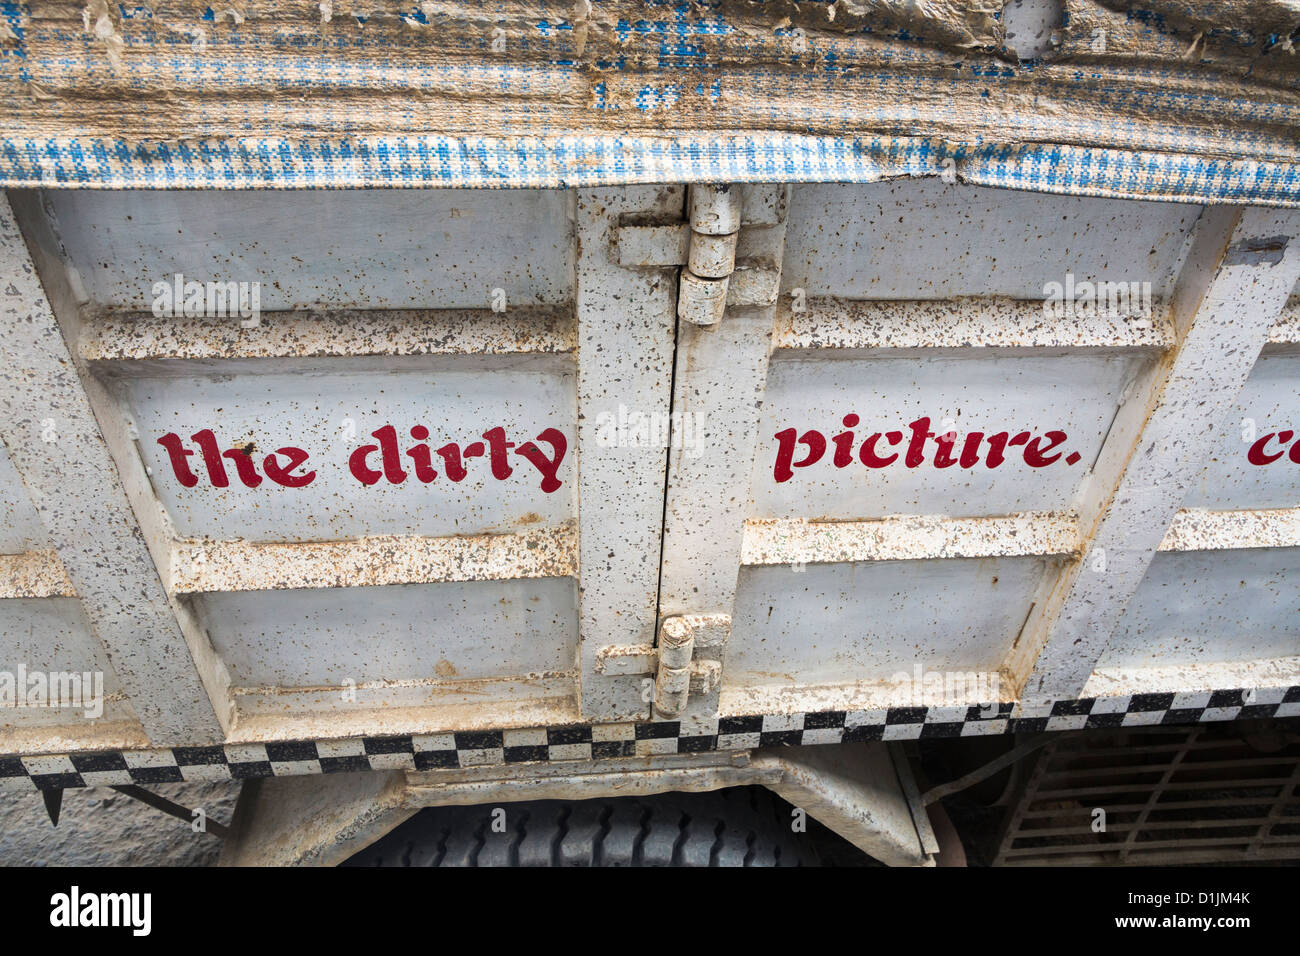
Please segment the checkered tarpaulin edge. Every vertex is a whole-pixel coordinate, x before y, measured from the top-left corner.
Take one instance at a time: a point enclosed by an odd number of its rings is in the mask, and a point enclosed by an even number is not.
[[[379,187],[440,187],[537,188],[713,181],[744,182],[872,182],[904,176],[952,176],[971,184],[1080,196],[1194,202],[1300,205],[1300,167],[1287,163],[1204,157],[1188,154],[1047,144],[955,145],[924,137],[813,136],[759,132],[736,135],[692,134],[652,137],[597,135],[492,138],[437,135],[296,140],[266,137],[145,145],[110,139],[0,138],[0,187],[261,189]]]

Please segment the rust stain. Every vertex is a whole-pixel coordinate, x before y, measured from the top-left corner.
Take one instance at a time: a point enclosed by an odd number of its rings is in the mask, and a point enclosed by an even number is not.
[[[745,522],[742,564],[761,565],[948,558],[1075,554],[1079,547],[1077,518],[1068,512],[1025,512],[1016,515],[972,518],[950,518],[939,516],[902,516],[862,521],[813,522],[787,519],[752,519]]]
[[[301,543],[228,541],[178,542],[172,550],[170,593],[229,592],[255,590],[374,586],[415,583],[575,576],[577,572],[577,533],[572,524],[512,534],[488,534],[440,537],[405,535],[366,536],[346,541]]]
[[[16,554],[0,554],[0,599],[18,598],[75,597],[76,592],[55,549],[46,549]]]
[[[500,313],[487,310],[354,310],[263,312],[259,326],[250,330],[224,319],[184,318],[158,318],[146,313],[105,312],[87,316],[77,348],[86,361],[170,359],[331,357],[374,355],[569,353],[576,349],[576,326],[570,310],[547,308],[518,309]]]

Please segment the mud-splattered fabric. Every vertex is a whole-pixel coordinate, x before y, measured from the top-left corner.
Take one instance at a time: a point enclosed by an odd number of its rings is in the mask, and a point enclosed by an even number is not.
[[[1144,6],[1120,0],[1066,0],[1047,54],[1024,63],[1007,49],[998,3],[755,0],[450,3],[105,3],[0,3],[0,185],[138,188],[530,187],[705,181],[869,182],[899,176],[946,176],[977,184],[1078,195],[1184,201],[1300,205],[1300,64],[1291,47],[1300,25],[1300,4],[1282,0],[1220,5],[1155,0]]]

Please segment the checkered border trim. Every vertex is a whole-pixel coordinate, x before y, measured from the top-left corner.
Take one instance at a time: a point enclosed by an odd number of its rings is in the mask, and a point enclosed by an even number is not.
[[[134,784],[242,780],[262,777],[377,770],[426,771],[492,765],[736,750],[778,746],[965,737],[1020,732],[1047,732],[1269,718],[1300,718],[1300,686],[1285,688],[1184,693],[1150,693],[1121,697],[1056,700],[1037,705],[1005,703],[984,707],[917,707],[590,725],[253,744],[233,744],[140,751],[116,751],[0,757],[0,790],[41,790]]]

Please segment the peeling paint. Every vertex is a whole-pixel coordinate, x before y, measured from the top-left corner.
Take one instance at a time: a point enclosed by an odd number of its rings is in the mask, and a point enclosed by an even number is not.
[[[1239,241],[1230,246],[1224,260],[1224,265],[1277,265],[1283,260],[1289,239],[1285,235],[1267,238],[1248,238]]]

